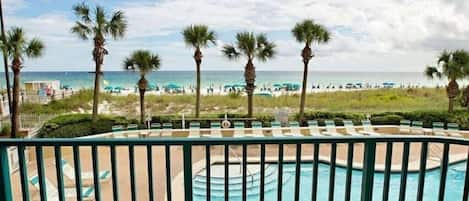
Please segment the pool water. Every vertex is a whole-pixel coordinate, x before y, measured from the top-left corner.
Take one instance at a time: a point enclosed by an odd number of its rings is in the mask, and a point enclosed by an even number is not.
[[[445,200],[450,201],[462,199],[464,185],[466,162],[450,165],[448,169],[446,184]],[[277,201],[277,184],[278,172],[276,163],[266,166],[265,175],[265,200],[272,201]],[[295,164],[284,164],[283,168],[283,178],[282,201],[294,201]],[[440,175],[440,169],[427,171],[425,178],[424,201],[433,201],[438,199],[438,194]],[[310,201],[312,189],[312,163],[305,163],[301,164],[300,201]],[[318,175],[318,200],[328,200],[330,167],[326,164],[319,164]],[[336,172],[334,200],[339,201],[344,200],[345,192],[346,168],[336,168]],[[409,173],[407,179],[406,201],[412,201],[416,200],[419,173]],[[211,201],[224,201],[224,184],[222,178],[211,179]],[[194,187],[194,201],[206,201],[205,177],[201,176],[196,176],[193,183]],[[361,191],[361,183],[362,171],[354,170],[352,176],[352,181],[351,200],[356,201],[360,201]],[[259,175],[256,174],[248,179],[247,188],[248,200],[259,200]],[[391,173],[389,199],[391,201],[398,201],[401,173]],[[374,181],[373,201],[382,201],[384,174],[375,172]],[[241,201],[241,177],[230,179],[230,201]]]

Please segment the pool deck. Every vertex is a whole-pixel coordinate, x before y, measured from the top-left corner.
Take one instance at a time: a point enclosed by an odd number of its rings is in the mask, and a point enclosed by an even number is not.
[[[166,201],[166,173],[164,147],[156,146],[152,148],[153,160],[153,174],[155,201]],[[149,200],[148,195],[147,151],[145,147],[135,146],[135,170],[138,200]],[[183,200],[183,165],[182,160],[183,152],[181,146],[172,146],[171,151],[171,160],[172,194],[173,200]],[[118,182],[120,200],[130,200],[130,174],[128,155],[129,157],[128,147],[117,147]],[[44,148],[45,171],[48,179],[56,186],[56,176],[53,152],[53,146]],[[192,149],[193,175],[205,169],[205,147],[197,146]],[[421,143],[411,143],[409,159],[409,171],[417,171],[419,166]],[[451,145],[449,158],[450,162],[465,160],[469,151],[467,146]],[[83,172],[92,171],[92,165],[91,148],[87,147],[80,147],[81,167]],[[392,161],[392,171],[400,171],[401,167],[403,143],[394,143]],[[110,170],[110,151],[108,147],[99,147],[99,170]],[[376,171],[384,171],[384,165],[386,149],[386,144],[378,143],[376,149]],[[430,169],[439,167],[440,163],[430,150],[434,149],[441,153],[442,145],[430,143],[429,148],[429,157],[426,168]],[[346,166],[348,144],[337,144],[337,166]],[[355,144],[353,163],[354,168],[361,169],[363,161],[363,144]],[[248,145],[248,163],[259,163],[260,145]],[[112,180],[100,183],[102,200],[112,200]],[[211,164],[223,162],[223,146],[211,146]],[[266,145],[266,161],[276,163],[278,159],[278,145]],[[284,145],[284,162],[295,162],[296,145]],[[15,200],[21,200],[19,173],[15,172],[12,177],[12,186]],[[314,147],[310,145],[302,145],[302,152],[301,159],[306,162],[311,161],[313,157]],[[330,144],[322,144],[319,151],[320,161],[327,163],[330,159]],[[36,172],[34,147],[28,148],[30,162],[28,166],[29,177]],[[72,147],[63,147],[62,152],[63,158],[73,164]],[[29,184],[31,200],[39,200],[39,191]],[[230,146],[235,154],[240,156],[242,150],[241,146]],[[385,128],[377,131],[389,133],[396,132],[395,128]],[[74,187],[74,181],[65,177],[66,186]],[[230,163],[240,163],[232,152],[230,158]],[[92,181],[84,181],[84,185],[92,185]]]

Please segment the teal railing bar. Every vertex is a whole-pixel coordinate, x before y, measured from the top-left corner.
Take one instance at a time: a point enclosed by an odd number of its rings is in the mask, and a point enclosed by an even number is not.
[[[56,171],[57,181],[58,193],[59,197],[59,201],[65,201],[64,182],[63,178],[62,159],[61,146],[57,145],[55,147],[54,145],[55,161]]]
[[[392,157],[393,148],[393,144],[392,142],[388,142],[387,144],[386,142],[386,150],[385,163],[384,176],[383,189],[383,193],[382,200],[384,201],[388,201],[389,199],[390,180],[391,173]]]
[[[172,197],[171,174],[171,160],[170,147],[169,145],[165,145],[165,156],[166,174],[166,188],[167,192],[166,193],[167,197],[167,201],[172,201]]]
[[[418,182],[417,197],[417,201],[423,201],[424,188],[425,180],[426,169],[428,150],[428,144],[427,142],[423,142],[421,146],[421,155],[420,160],[419,175]]]
[[[319,151],[320,147],[318,143],[315,143],[314,146],[314,151],[313,156],[314,154],[313,164],[312,183],[312,201],[317,201],[317,197],[318,181],[318,177],[319,159]]]
[[[99,168],[99,163],[98,150],[97,152],[98,147],[97,146],[93,146],[91,147],[92,151],[92,155],[93,175],[94,189],[95,201],[101,201],[101,193],[100,187]]]
[[[407,182],[408,167],[409,157],[410,146],[409,142],[404,142],[404,145],[402,159],[400,185],[399,197],[399,201],[405,201]]]
[[[24,146],[20,146],[17,148],[18,154],[19,165],[20,171],[21,187],[22,191],[22,197],[23,201],[28,201],[30,200],[29,196],[28,177],[26,160],[25,153],[25,148]],[[62,201],[64,200],[59,200]]]
[[[154,201],[154,194],[153,187],[154,189],[153,178],[153,162],[152,157],[153,159],[152,151],[152,147],[151,145],[147,145],[147,161],[148,179],[149,201]]]
[[[465,181],[464,184],[465,182],[464,189],[462,199],[462,201],[468,201],[469,199],[469,160],[467,160],[466,163]],[[468,148],[467,158],[469,159],[469,150]]]
[[[296,161],[295,178],[295,186],[294,197],[294,201],[299,201],[300,191],[301,167],[301,158],[302,146],[299,142],[297,145],[296,143]]]
[[[346,201],[350,201],[351,197],[351,188],[352,178],[353,162],[354,150],[354,146],[353,142],[348,144],[347,159],[346,180],[345,183],[345,196],[344,200]]]
[[[335,182],[336,163],[337,145],[336,143],[332,143],[331,146],[330,164],[330,168],[329,187],[329,193],[328,200],[330,201],[334,201]]]
[[[116,151],[116,147],[115,145],[111,145],[110,148],[111,161],[112,177],[112,182],[113,200],[115,201],[119,201],[119,187],[118,182],[119,184],[118,176],[117,171],[118,173],[117,166]]]
[[[73,148],[74,163],[75,175],[75,187],[76,189],[77,201],[83,201],[82,196],[82,182],[81,173],[80,154],[79,145],[74,145]]]
[[[3,200],[8,201],[12,200],[12,194],[10,176],[9,167],[7,146],[0,145],[0,187],[0,200]]]
[[[278,174],[277,197],[277,201],[281,201],[282,200],[283,186],[283,154],[284,144],[278,144]]]
[[[224,199],[225,201],[229,201],[229,165],[229,145],[225,145],[224,148]]]
[[[183,147],[183,154],[184,174],[184,181],[185,201],[192,201],[193,199],[192,179],[192,146],[189,144],[184,144]]]
[[[260,193],[259,191],[260,197],[260,201],[264,201],[265,190],[264,186],[265,182],[265,144],[261,144],[260,157]]]
[[[46,182],[44,166],[43,155],[43,151],[42,146],[37,146],[35,147],[36,151],[36,156],[37,168],[39,184],[40,192],[39,192],[41,200],[42,201],[47,201],[47,195]]]
[[[206,151],[206,171],[206,197],[207,197],[206,201],[211,201],[211,180],[210,182],[211,176],[211,162],[210,157],[211,159],[210,152],[210,145],[206,145],[205,147]]]
[[[131,200],[133,201],[137,201],[136,189],[135,176],[135,169],[134,146],[132,145],[130,145],[128,149],[129,153],[129,158],[130,176],[130,180],[131,196]]]
[[[243,144],[242,147],[242,183],[242,199],[243,201],[247,201],[247,185],[246,187],[247,179],[247,145]]]
[[[364,150],[363,171],[362,181],[361,194],[361,201],[368,201],[372,200],[373,196],[373,183],[374,179],[375,161],[376,147],[376,143],[374,142],[367,142],[366,141]]]
[[[450,147],[448,143],[444,143],[443,148],[443,154],[441,162],[441,172],[439,188],[438,201],[444,201],[445,190],[446,184],[446,180],[448,167],[449,157],[449,151]]]

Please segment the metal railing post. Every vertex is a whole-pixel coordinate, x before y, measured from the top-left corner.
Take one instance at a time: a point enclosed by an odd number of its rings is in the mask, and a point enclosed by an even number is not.
[[[374,142],[366,142],[365,145],[364,153],[363,170],[362,182],[361,193],[361,201],[368,201],[372,200],[373,187],[373,183],[375,166],[375,161],[376,143]]]
[[[192,148],[191,144],[187,143],[183,145],[183,155],[184,173],[184,177],[185,201],[192,201]]]
[[[4,146],[0,145],[0,200],[5,201],[13,201],[12,196],[11,185],[9,167],[8,153],[7,146]]]

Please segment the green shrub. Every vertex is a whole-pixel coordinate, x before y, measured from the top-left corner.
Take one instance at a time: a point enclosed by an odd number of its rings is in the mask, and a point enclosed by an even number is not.
[[[1,135],[5,136],[10,135],[11,131],[11,125],[7,124],[3,124],[5,125],[2,125],[0,132],[0,136]]]

